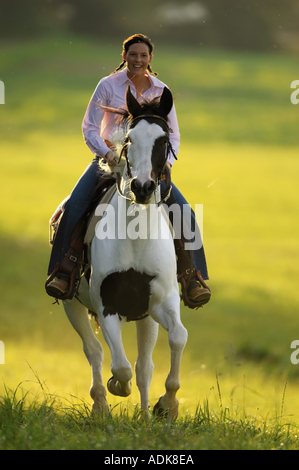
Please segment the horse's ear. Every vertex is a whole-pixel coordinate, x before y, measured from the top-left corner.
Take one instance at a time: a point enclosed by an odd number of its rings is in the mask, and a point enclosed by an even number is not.
[[[142,109],[141,106],[135,98],[131,92],[130,87],[131,86],[128,86],[126,94],[126,100],[127,108],[131,116],[135,117],[139,114],[140,114]]]
[[[165,86],[161,97],[159,108],[163,113],[166,117],[169,114],[172,108],[173,104],[173,99],[171,91],[166,87]]]

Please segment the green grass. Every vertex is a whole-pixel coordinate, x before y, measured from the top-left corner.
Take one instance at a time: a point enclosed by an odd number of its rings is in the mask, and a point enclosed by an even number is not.
[[[133,407],[127,404],[117,406],[113,409],[114,415],[106,417],[91,415],[88,403],[71,396],[67,398],[51,395],[37,377],[42,390],[41,396],[29,401],[27,391],[22,390],[22,384],[14,391],[5,388],[5,393],[0,399],[0,448],[4,450],[78,450],[76,449],[92,450],[161,451],[182,451],[188,455],[188,451],[199,450],[292,450],[298,449],[297,426],[291,423],[285,423],[280,416],[259,420],[255,417],[248,417],[242,412],[236,412],[222,407],[220,386],[218,381],[220,404],[217,410],[212,410],[207,399],[197,407],[193,416],[186,414],[174,422],[158,420],[153,416],[145,420],[137,406]]]
[[[107,449],[146,448],[150,449],[243,448],[296,448],[299,410],[298,390],[299,367],[290,363],[291,342],[297,338],[298,308],[298,169],[299,138],[297,120],[299,108],[290,103],[290,83],[297,78],[296,59],[278,55],[257,55],[177,49],[157,48],[153,66],[161,79],[171,86],[175,95],[182,139],[181,150],[173,171],[173,179],[191,204],[204,204],[204,242],[208,263],[213,300],[203,309],[195,312],[181,307],[182,321],[190,333],[181,367],[180,416],[176,423],[158,423],[153,418],[148,426],[138,420],[138,392],[135,384],[129,401],[108,396],[115,417],[102,420],[90,417],[90,370],[82,350],[81,341],[68,322],[61,306],[54,306],[43,290],[49,255],[48,238],[48,220],[56,207],[70,191],[90,161],[91,155],[83,142],[80,126],[90,96],[100,78],[114,69],[119,61],[120,47],[90,43],[76,37],[59,37],[36,42],[2,45],[0,78],[6,85],[6,104],[0,107],[1,153],[0,274],[1,297],[0,338],[5,344],[5,365],[0,365],[0,448],[100,448]],[[161,330],[154,354],[155,370],[150,394],[152,407],[162,393],[169,366],[169,350],[166,333]],[[136,358],[135,325],[127,324],[124,330],[124,342],[128,358],[133,365]],[[110,354],[100,332],[99,338],[104,347],[105,359],[103,375],[106,382],[111,375],[109,368]],[[36,371],[47,392],[42,393],[32,369]]]

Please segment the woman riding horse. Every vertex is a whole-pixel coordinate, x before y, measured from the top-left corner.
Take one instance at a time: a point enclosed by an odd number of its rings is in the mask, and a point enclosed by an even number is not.
[[[111,137],[118,124],[117,110],[122,111],[126,105],[126,92],[129,85],[134,96],[140,103],[154,99],[162,94],[165,84],[156,78],[157,74],[153,72],[150,65],[153,57],[153,45],[147,36],[140,34],[136,34],[125,40],[123,44],[123,60],[119,67],[109,76],[102,79],[99,83],[89,103],[83,122],[83,133],[85,141],[95,157],[75,186],[67,203],[54,241],[49,267],[48,274],[53,272],[57,263],[61,263],[61,267],[56,274],[56,280],[51,281],[47,286],[48,294],[58,298],[64,295],[69,289],[69,277],[67,269],[63,269],[64,265],[71,262],[66,257],[70,247],[73,231],[89,205],[92,194],[100,177],[104,173],[99,166],[99,158],[105,159],[111,170],[118,164],[115,154],[111,149]],[[176,242],[178,262],[178,277],[182,284],[188,282],[186,294],[187,305],[192,308],[201,306],[209,301],[211,293],[209,288],[202,280],[208,278],[205,256],[203,247],[196,249],[191,253],[186,253],[181,242],[179,246]],[[168,116],[169,125],[171,129],[170,142],[175,155],[177,156],[180,142],[180,136],[175,107],[173,106]],[[171,196],[165,204],[169,205],[175,203],[179,205],[183,218],[183,206],[189,204],[172,182]],[[170,171],[175,159],[174,154],[168,155],[167,165]],[[195,214],[191,210],[191,225],[193,234],[196,226]],[[187,267],[191,255],[193,262],[193,269],[185,269],[187,260]],[[166,184],[162,181],[162,191]]]

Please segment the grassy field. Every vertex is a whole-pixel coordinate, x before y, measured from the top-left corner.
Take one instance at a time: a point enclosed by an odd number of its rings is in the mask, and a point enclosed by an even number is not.
[[[158,46],[153,65],[161,80],[171,86],[175,97],[182,139],[179,159],[173,170],[173,179],[191,204],[204,204],[204,244],[208,262],[213,299],[203,310],[191,311],[182,306],[180,315],[190,334],[182,362],[180,399],[181,415],[175,424],[151,422],[148,426],[139,420],[137,387],[133,387],[133,395],[120,406],[120,399],[108,396],[115,418],[104,420],[92,419],[89,414],[90,370],[82,351],[80,340],[67,321],[62,306],[53,305],[43,290],[50,250],[47,243],[49,218],[58,204],[67,195],[90,161],[92,155],[83,143],[80,126],[89,99],[99,79],[114,70],[119,61],[120,48],[112,44],[94,44],[72,36],[48,39],[40,42],[2,45],[0,79],[5,83],[6,103],[0,107],[1,203],[0,223],[1,285],[0,339],[5,345],[5,365],[0,365],[0,448],[198,449],[203,448],[298,448],[297,437],[299,426],[299,367],[291,363],[291,342],[298,339],[298,203],[299,137],[297,124],[299,107],[290,103],[290,83],[298,78],[296,58],[275,55],[254,55],[164,48]],[[151,392],[151,405],[162,394],[169,365],[169,351],[166,333],[161,330],[154,356],[155,368]],[[124,328],[124,341],[128,359],[134,364],[136,352],[133,323]],[[110,377],[110,353],[105,344],[104,381]]]

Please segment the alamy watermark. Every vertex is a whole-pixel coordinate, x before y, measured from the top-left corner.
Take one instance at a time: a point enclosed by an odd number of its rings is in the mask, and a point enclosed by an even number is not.
[[[299,362],[299,340],[294,340],[291,344],[290,348],[293,349],[295,349],[295,351],[291,354],[290,359],[292,363],[292,364],[297,365]]]
[[[5,89],[4,82],[0,80],[0,104],[5,104]]]
[[[101,224],[97,224],[95,233],[97,238],[101,240],[108,239],[112,240],[129,238],[130,240],[143,239],[166,239],[171,238],[184,240],[184,246],[186,250],[197,250],[201,248],[203,244],[203,204],[195,204],[195,210],[194,212],[189,204],[180,205],[176,203],[169,206],[163,205],[163,213],[161,207],[151,204],[147,210],[143,205],[135,204],[128,206],[127,212],[121,211],[116,212],[114,206],[110,204],[99,204],[94,215],[102,219]],[[170,230],[162,230],[161,222],[166,212],[166,220],[172,221],[169,225]]]
[[[297,89],[291,94],[290,100],[291,99],[292,104],[296,105],[299,104],[299,80],[294,80],[291,84],[291,88],[293,89]]]
[[[5,347],[3,341],[0,341],[0,365],[3,364],[5,364]]]

